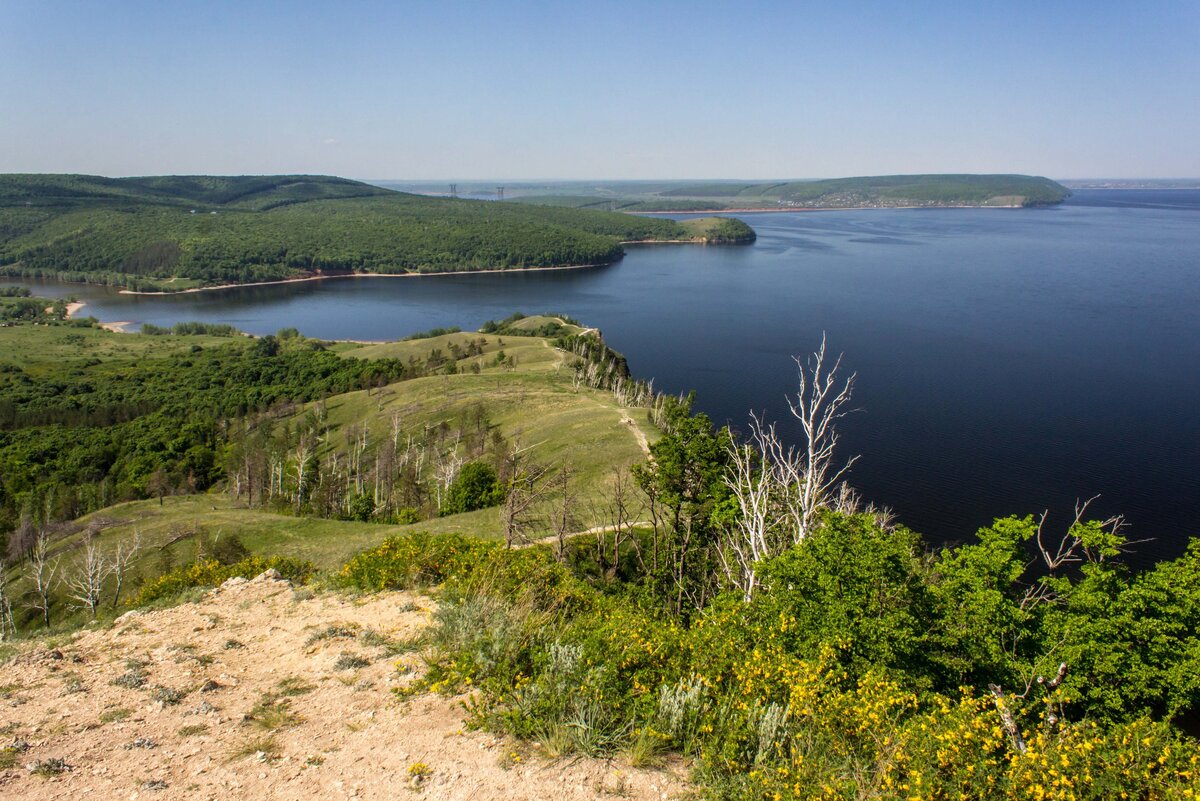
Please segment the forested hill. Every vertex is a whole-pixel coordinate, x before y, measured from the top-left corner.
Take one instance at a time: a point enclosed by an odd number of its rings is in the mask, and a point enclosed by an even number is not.
[[[809,181],[755,182],[721,181],[706,182],[628,183],[617,186],[573,186],[565,184],[531,188],[509,187],[509,194],[521,202],[580,208],[597,208],[634,212],[673,211],[715,211],[733,209],[812,209],[987,206],[1033,206],[1059,203],[1071,194],[1067,188],[1047,178],[1021,175],[945,174],[925,174],[859,177]]]
[[[670,220],[654,220],[604,212],[413,196],[346,179],[322,176],[167,176],[112,179],[92,175],[0,175],[0,274],[94,282],[145,290],[180,290],[207,285],[277,280],[316,274],[355,272],[398,273],[527,268],[606,263],[621,257],[621,242],[643,240],[729,241],[729,221],[713,221],[713,232],[690,229]],[[735,223],[745,230],[732,239],[753,240],[750,227]]]

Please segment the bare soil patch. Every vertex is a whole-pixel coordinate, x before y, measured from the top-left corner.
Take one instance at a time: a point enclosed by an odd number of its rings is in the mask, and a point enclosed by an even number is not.
[[[232,580],[199,601],[167,610],[125,615],[109,630],[84,631],[57,648],[33,644],[0,670],[0,747],[8,764],[0,761],[0,797],[7,799],[392,799],[404,797],[461,800],[677,799],[690,792],[679,764],[665,770],[634,769],[615,762],[577,758],[548,761],[532,747],[466,729],[461,700],[426,694],[399,701],[391,691],[421,674],[422,658],[402,647],[428,625],[434,601],[409,593],[389,593],[361,599],[294,592],[289,583],[262,576],[252,581]]]

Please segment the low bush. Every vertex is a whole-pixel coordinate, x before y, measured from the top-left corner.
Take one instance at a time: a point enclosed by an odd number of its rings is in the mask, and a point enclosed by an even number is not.
[[[388,538],[376,548],[359,554],[345,564],[339,574],[339,581],[345,586],[368,591],[397,590],[428,586],[466,577],[483,561],[486,555],[496,550],[499,545],[456,535],[429,535],[422,532],[406,536]]]
[[[270,569],[274,569],[284,578],[295,583],[304,583],[315,573],[316,567],[311,562],[283,557],[264,558],[259,556],[251,556],[233,564],[223,564],[217,559],[205,560],[174,569],[148,582],[142,587],[136,602],[137,607],[162,599],[172,597],[192,588],[214,587],[235,576],[252,578]]]
[[[838,520],[764,569],[772,586],[747,601],[739,594],[722,594],[691,615],[675,616],[633,585],[582,580],[544,548],[513,550],[446,536],[397,539],[353,560],[345,572],[375,576],[372,586],[387,586],[380,576],[442,577],[444,586],[426,643],[430,667],[424,679],[400,692],[475,690],[468,704],[474,724],[537,743],[550,755],[625,753],[645,765],[668,750],[694,757],[696,776],[713,799],[859,799],[863,798],[1012,799],[1195,798],[1200,749],[1163,716],[1152,718],[1131,704],[1110,715],[1065,684],[1008,684],[1000,695],[973,679],[950,685],[950,655],[965,653],[938,623],[962,618],[962,610],[948,612],[934,591],[966,569],[944,557],[934,574],[911,533],[870,528],[863,517]],[[960,561],[984,557],[1005,564],[1019,555],[982,531],[983,545],[958,551]],[[1163,569],[1189,575],[1195,553]],[[1131,586],[1157,587],[1164,579],[1149,575]],[[1008,666],[979,674],[1002,680]],[[928,653],[900,645],[921,642]],[[959,604],[979,600],[963,591]]]

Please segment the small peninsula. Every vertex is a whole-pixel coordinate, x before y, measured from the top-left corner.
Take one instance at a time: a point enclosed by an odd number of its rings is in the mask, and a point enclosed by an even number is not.
[[[127,178],[50,174],[0,174],[0,275],[104,284],[142,292],[174,292],[234,285],[355,274],[402,275],[549,268],[607,264],[622,258],[622,243],[645,242],[741,243],[754,241],[754,230],[738,220],[719,218],[681,222],[600,211],[418,196],[346,179],[326,176],[166,176]]]

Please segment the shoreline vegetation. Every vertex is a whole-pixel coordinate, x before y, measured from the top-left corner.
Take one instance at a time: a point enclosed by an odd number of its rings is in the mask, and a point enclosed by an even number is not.
[[[329,280],[333,279],[374,278],[397,279],[442,276],[452,276],[543,271],[574,270],[608,266],[603,263],[519,268],[450,271],[431,272],[387,273],[358,272],[311,275],[248,283],[234,283],[196,287],[172,291],[144,291],[125,289],[119,290],[119,294],[132,295],[168,295],[187,294],[243,288]]]

